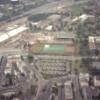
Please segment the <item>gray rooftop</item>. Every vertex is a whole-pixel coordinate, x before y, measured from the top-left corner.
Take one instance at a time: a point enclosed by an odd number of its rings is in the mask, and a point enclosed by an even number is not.
[[[61,31],[63,32],[57,32],[54,34],[55,38],[61,39],[59,38],[64,39],[74,39],[75,38],[75,34],[72,32],[65,32]]]

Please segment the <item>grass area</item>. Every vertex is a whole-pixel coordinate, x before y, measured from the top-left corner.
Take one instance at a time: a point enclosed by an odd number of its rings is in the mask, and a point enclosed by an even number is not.
[[[82,67],[79,69],[79,72],[86,73],[88,73],[88,68],[87,70],[86,66]]]
[[[32,48],[32,53],[37,52],[38,52],[42,51],[43,45],[41,44],[37,44],[33,46],[35,47]]]
[[[61,76],[63,75],[56,75],[50,74],[46,74],[40,73],[43,75],[44,79],[48,80],[48,79],[53,78],[57,77],[56,78]]]
[[[76,68],[79,72],[83,73],[87,73],[88,71],[88,66],[85,66],[85,64],[82,64],[82,60],[78,60],[76,61],[75,62],[75,70]]]
[[[33,54],[41,54],[39,53],[44,54],[56,54],[65,55],[63,54],[68,55],[72,55],[76,54],[76,49],[74,45],[70,45],[58,44],[44,44],[46,43],[43,44],[39,43],[34,45],[33,46],[31,49],[30,53]]]
[[[44,0],[42,0],[31,0],[34,2],[40,2]]]
[[[86,4],[78,4],[80,5],[75,5],[71,6],[71,10],[73,15],[76,15],[74,16],[81,15],[79,14],[83,12],[83,11],[82,7]]]
[[[54,77],[54,75],[51,75],[47,74],[49,75],[45,74],[42,73],[42,74],[44,78],[45,79],[49,79]]]
[[[43,52],[61,52],[59,53],[65,52],[65,46],[63,45],[45,45],[43,49]]]
[[[58,45],[50,44],[52,45],[46,44],[38,44],[34,45],[34,47],[32,49],[33,54],[35,52],[40,53],[38,52],[43,53],[61,53],[65,52],[65,48],[64,45]]]
[[[36,22],[38,21],[43,20],[44,20],[50,15],[48,14],[36,14],[38,15],[33,15],[28,19]]]
[[[28,20],[31,20],[35,22],[42,20],[46,20],[46,18],[54,14],[58,14],[56,13],[49,13],[45,14],[47,13],[41,13],[43,14],[38,14],[34,15],[34,14],[28,18],[30,19]]]

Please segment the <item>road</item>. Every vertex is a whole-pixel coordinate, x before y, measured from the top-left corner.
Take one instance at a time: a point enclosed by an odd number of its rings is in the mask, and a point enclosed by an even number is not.
[[[53,13],[57,11],[57,7],[61,5],[66,5],[70,6],[79,4],[84,3],[89,1],[90,0],[86,0],[75,2],[72,1],[74,0],[63,0],[59,1],[53,2],[48,3],[36,8],[32,9],[28,11],[24,12],[21,14],[17,16],[11,17],[10,21],[8,22],[16,20],[23,17],[33,15],[44,13]],[[4,20],[4,22],[5,22],[5,21]]]
[[[0,49],[0,55],[4,55],[2,56],[6,55],[4,56],[10,55],[8,56],[12,55],[16,55],[20,54],[21,55],[23,53],[22,50],[13,48],[9,48],[5,49]]]
[[[18,86],[14,86],[4,87],[0,88],[0,94],[11,93],[17,93],[21,90],[21,86],[19,84]]]
[[[2,56],[0,60],[0,87],[2,87],[2,84],[5,83],[5,73],[4,73],[7,63],[7,58],[3,56]]]
[[[49,3],[39,7],[31,10],[23,13],[21,16],[23,16],[27,15],[27,16],[31,14],[32,15],[43,13],[52,13],[57,11],[57,7],[61,5],[69,5],[67,6],[75,5],[87,2],[87,1],[74,2],[65,0],[61,0],[63,1],[53,2]]]
[[[92,97],[92,91],[91,87],[87,87],[89,86],[85,87],[87,86],[83,87],[82,90],[84,99],[82,100],[93,100]]]
[[[78,79],[78,75],[73,75],[72,77],[72,81],[73,83],[75,96],[75,100],[82,100],[82,98],[80,93],[80,89],[79,85],[80,87]]]
[[[71,0],[67,1],[69,0],[61,0],[63,1],[53,2],[52,2],[42,6],[35,9],[31,10],[30,11],[25,13],[26,15],[33,14],[33,15],[43,13],[53,13],[57,11],[57,7],[62,6],[60,5],[65,5],[70,6],[80,4],[86,2],[88,1],[86,1],[72,2]]]
[[[39,96],[36,96],[35,100],[49,100],[49,98],[51,94],[51,84],[52,86],[51,82],[48,82],[47,84],[43,86],[39,94],[37,95]],[[40,84],[41,84],[41,83],[40,82]]]
[[[65,88],[60,86],[58,88],[58,100],[65,100]]]
[[[28,55],[28,52],[26,52],[20,49],[10,48],[6,48],[8,49],[0,49],[0,55],[4,55],[9,57],[10,56],[23,55]],[[87,58],[94,59],[98,59],[100,57],[96,56],[82,56],[78,55],[70,56],[66,55],[64,56],[63,56],[65,60],[72,60],[70,61],[80,60],[84,58],[85,59],[89,59]],[[49,56],[49,55],[48,54],[48,56]],[[36,66],[36,65],[35,64],[35,66]]]

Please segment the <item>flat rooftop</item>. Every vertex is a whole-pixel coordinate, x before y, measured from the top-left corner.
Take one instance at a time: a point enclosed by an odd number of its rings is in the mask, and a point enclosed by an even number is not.
[[[5,41],[12,37],[16,36],[17,35],[22,32],[26,31],[27,29],[27,27],[23,26],[19,26],[21,27],[18,27],[15,29],[5,32],[0,32],[0,43]]]
[[[34,44],[30,50],[30,53],[35,54],[55,54],[60,55],[58,54],[63,55],[70,55],[71,56],[76,54],[76,49],[74,45],[70,45],[60,44],[46,44],[40,43],[38,44]]]
[[[58,39],[74,39],[76,35],[72,32],[66,32],[60,31],[62,32],[56,32],[54,33],[54,37]]]

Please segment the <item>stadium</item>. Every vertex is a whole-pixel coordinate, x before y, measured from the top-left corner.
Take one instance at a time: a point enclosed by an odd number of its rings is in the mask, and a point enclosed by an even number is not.
[[[53,55],[63,55],[72,56],[73,54],[76,55],[76,49],[75,45],[71,44],[49,44],[45,43],[47,44],[43,43],[38,43],[40,44],[34,44],[31,49],[30,52],[30,53],[34,55],[35,54],[45,54],[50,55],[48,54]]]

